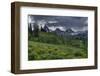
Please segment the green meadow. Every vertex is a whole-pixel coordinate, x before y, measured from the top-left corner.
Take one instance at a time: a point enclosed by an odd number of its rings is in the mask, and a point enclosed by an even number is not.
[[[36,37],[32,36],[29,32],[28,37],[28,60],[46,60],[61,59],[75,59],[86,58],[88,57],[87,48],[87,40],[78,38],[70,37],[71,36],[67,37],[64,37],[58,36],[53,33],[43,32],[39,32],[39,36]]]

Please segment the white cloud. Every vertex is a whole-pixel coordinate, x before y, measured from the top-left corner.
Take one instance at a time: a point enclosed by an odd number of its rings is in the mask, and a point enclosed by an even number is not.
[[[35,21],[33,17],[32,16],[28,16],[28,23],[35,23]]]
[[[61,26],[52,26],[48,28],[53,31],[54,31],[58,28],[63,31],[65,31],[65,28]]]
[[[59,21],[48,21],[48,23],[57,23]]]

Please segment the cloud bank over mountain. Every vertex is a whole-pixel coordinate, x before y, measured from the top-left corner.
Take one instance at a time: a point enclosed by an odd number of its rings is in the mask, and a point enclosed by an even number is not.
[[[29,15],[28,18],[28,23],[37,23],[39,25],[39,29],[40,27],[44,27],[46,24],[51,30],[55,30],[57,28],[62,29],[60,30],[65,30],[70,28],[74,30],[75,31],[83,31],[88,30],[88,17],[81,17],[67,16],[52,16],[38,15]]]

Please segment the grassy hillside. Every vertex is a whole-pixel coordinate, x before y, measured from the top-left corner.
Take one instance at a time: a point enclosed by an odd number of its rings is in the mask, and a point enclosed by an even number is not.
[[[28,56],[29,54],[29,60],[39,60],[44,59],[42,60],[47,59],[70,59],[79,58],[83,58],[87,57],[86,51],[82,49],[69,46],[63,45],[58,45],[43,43],[37,42],[29,41],[29,49],[28,54],[29,52]]]
[[[39,35],[39,37],[36,37],[32,36],[29,34],[28,50],[28,59],[31,60],[43,60],[58,59],[71,59],[86,58],[87,56],[87,45],[85,41],[77,39],[73,39],[69,38],[68,39],[66,38],[60,37],[52,33],[40,32]]]

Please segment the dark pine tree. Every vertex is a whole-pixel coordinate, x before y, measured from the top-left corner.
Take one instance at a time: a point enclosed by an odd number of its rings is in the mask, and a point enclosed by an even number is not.
[[[32,31],[33,33],[31,23],[29,23],[28,29],[30,34],[32,35]]]
[[[39,28],[37,24],[35,22],[34,24],[34,29],[33,33],[34,31],[34,36],[37,37],[39,36]]]

